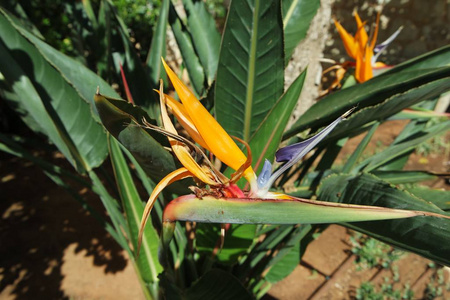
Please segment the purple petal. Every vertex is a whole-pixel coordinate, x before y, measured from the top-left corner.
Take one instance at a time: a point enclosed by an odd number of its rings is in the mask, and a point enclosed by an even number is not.
[[[403,26],[401,26],[397,31],[393,33],[390,37],[380,44],[376,45],[374,49],[374,54],[375,54],[372,58],[372,64],[375,64],[377,60],[380,55],[389,45],[393,41],[394,41],[399,34],[403,28]]]
[[[276,153],[276,162],[284,161],[288,161],[274,172],[261,188],[261,192],[267,191],[279,176],[301,159],[332,131],[340,122],[352,112],[356,108],[352,108],[337,119],[317,134],[309,139],[280,149]]]

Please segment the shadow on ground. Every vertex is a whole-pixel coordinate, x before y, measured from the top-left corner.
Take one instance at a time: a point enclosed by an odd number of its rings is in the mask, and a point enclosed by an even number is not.
[[[58,187],[37,168],[32,164],[5,154],[0,153],[0,257],[0,294],[7,288],[10,295],[17,299],[68,299],[61,287],[64,276],[61,268],[64,261],[65,250],[72,244],[76,245],[75,252],[85,251],[87,256],[93,257],[94,265],[104,268],[104,273],[115,273],[123,270],[127,263],[121,248],[115,241],[89,213],[63,189]],[[88,201],[97,211],[104,212],[99,199],[95,196],[87,192],[83,195]]]

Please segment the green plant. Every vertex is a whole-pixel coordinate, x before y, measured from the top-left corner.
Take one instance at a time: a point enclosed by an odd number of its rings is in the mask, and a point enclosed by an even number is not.
[[[436,202],[426,192],[416,197],[390,184],[401,177],[403,182],[415,182],[419,176],[402,170],[409,155],[417,145],[447,129],[450,121],[441,118],[430,127],[428,119],[414,117],[395,141],[384,150],[358,162],[379,123],[394,117],[406,107],[434,98],[450,89],[450,47],[445,47],[405,63],[365,83],[331,94],[313,106],[286,131],[286,124],[295,106],[304,82],[305,71],[284,91],[284,69],[296,45],[302,40],[319,5],[319,1],[232,1],[223,35],[216,30],[215,23],[202,1],[183,1],[186,18],[180,18],[170,1],[163,1],[147,59],[144,65],[130,40],[128,29],[111,1],[101,0],[97,9],[88,0],[78,4],[83,13],[78,25],[80,51],[74,60],[51,47],[24,25],[30,23],[24,14],[19,18],[5,9],[0,9],[0,94],[17,112],[31,129],[44,135],[67,158],[76,172],[65,170],[33,156],[22,147],[22,140],[0,134],[1,150],[30,160],[42,167],[47,175],[77,197],[65,178],[74,178],[99,195],[108,213],[109,221],[103,220],[106,229],[128,253],[136,269],[146,297],[157,298],[162,292],[166,298],[260,299],[273,284],[287,276],[297,265],[318,223],[341,222],[347,226],[444,264],[448,264],[449,219],[442,202]],[[145,207],[134,181],[138,179],[149,195],[156,189],[156,183],[178,168],[180,163],[167,149],[169,142],[159,129],[162,124],[159,97],[153,90],[165,75],[160,59],[164,54],[167,23],[174,33],[194,94],[202,98],[226,132],[241,139],[250,146],[253,160],[243,159],[258,175],[263,168],[263,159],[274,160],[276,151],[281,141],[292,144],[313,133],[322,132],[295,150],[295,157],[315,148],[313,154],[298,163],[290,159],[289,169],[275,181],[271,191],[263,184],[263,197],[277,191],[283,193],[284,183],[296,174],[295,188],[290,195],[309,199],[250,201],[209,195],[209,191],[245,193],[244,183],[239,188],[222,181],[223,185],[194,188],[197,194],[180,197],[168,205],[169,199],[190,193],[188,187],[193,181],[176,182],[163,192],[154,205],[150,221],[143,232],[141,252],[137,257],[139,226]],[[348,138],[362,132],[368,133],[340,171],[333,165],[340,148]],[[120,75],[123,91],[134,104],[123,101],[104,79],[117,83]],[[115,173],[105,175],[108,180],[100,180],[107,156],[111,161]],[[356,220],[374,220],[420,215],[406,219],[349,223]],[[345,120],[341,117],[355,106],[359,109]],[[158,232],[162,233],[163,250],[158,253]],[[234,171],[224,166],[219,170],[229,177]],[[96,86],[101,91],[94,104],[92,98]],[[180,209],[167,219],[168,207]],[[221,232],[226,229],[227,233],[221,252]],[[193,226],[175,220],[198,221]],[[173,133],[169,137],[190,144]],[[215,225],[207,223],[243,223],[247,224]],[[232,157],[241,153],[238,149],[228,153]],[[189,203],[180,210],[182,199]],[[86,59],[81,53],[91,53]],[[319,130],[331,123],[324,132]]]
[[[414,299],[414,293],[408,284],[404,286],[403,290],[394,290],[392,284],[387,281],[385,281],[381,286],[378,292],[376,288],[372,283],[368,282],[363,282],[360,287],[356,291],[356,299],[374,299],[378,300],[389,299],[395,300],[408,299]]]
[[[353,246],[352,252],[359,257],[357,261],[359,269],[364,269],[378,267],[386,268],[390,268],[392,263],[397,260],[403,255],[404,255],[403,251],[398,250],[394,249],[390,246],[375,239],[359,233],[355,231],[355,234],[349,238]]]

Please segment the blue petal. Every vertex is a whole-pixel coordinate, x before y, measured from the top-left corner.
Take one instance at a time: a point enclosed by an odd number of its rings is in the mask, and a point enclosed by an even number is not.
[[[271,186],[279,176],[292,166],[302,158],[330,133],[333,131],[336,126],[352,112],[356,108],[352,108],[337,119],[317,134],[309,139],[280,149],[276,153],[276,162],[284,161],[288,161],[272,174],[268,180],[264,180],[264,185],[258,185],[262,193],[266,192]]]
[[[270,177],[272,173],[272,164],[268,161],[270,160],[265,159],[264,165],[257,179],[257,182],[258,188],[263,188],[266,184]]]

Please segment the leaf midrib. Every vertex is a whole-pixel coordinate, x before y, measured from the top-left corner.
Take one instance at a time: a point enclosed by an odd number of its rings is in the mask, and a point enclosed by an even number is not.
[[[255,3],[253,17],[253,28],[251,32],[251,42],[249,56],[249,64],[247,82],[246,100],[245,111],[244,124],[243,139],[248,142],[250,138],[251,121],[252,111],[253,98],[255,75],[255,67],[256,57],[257,41],[258,33],[259,17],[260,1],[256,0]]]

